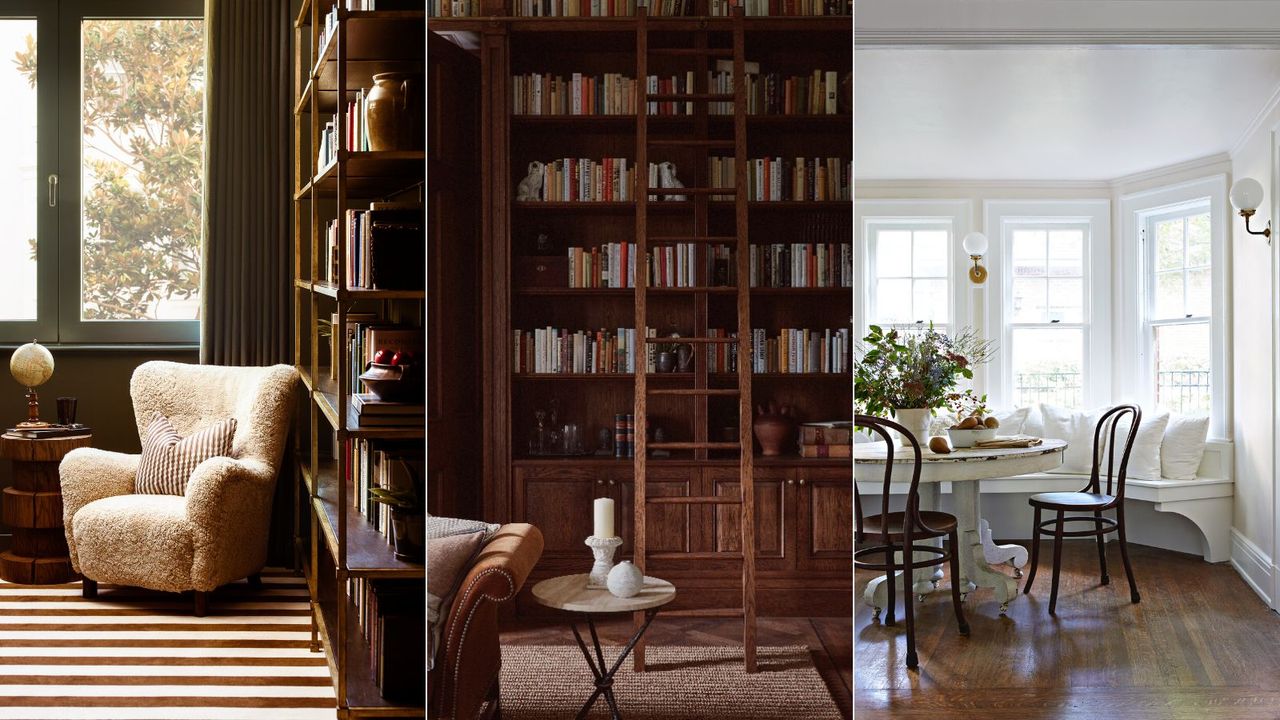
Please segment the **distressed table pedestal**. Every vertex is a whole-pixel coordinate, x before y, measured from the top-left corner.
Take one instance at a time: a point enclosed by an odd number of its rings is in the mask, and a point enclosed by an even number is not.
[[[959,535],[960,590],[963,596],[977,587],[993,588],[1002,613],[1017,595],[1017,579],[992,567],[991,563],[1011,562],[1016,569],[1026,564],[1028,551],[1019,545],[996,545],[991,541],[988,523],[981,518],[980,497],[980,481],[1046,471],[1060,466],[1067,444],[1060,440],[1045,440],[1041,445],[1029,448],[958,449],[947,455],[924,451],[919,488],[921,510],[938,509],[938,483],[951,482]],[[882,480],[885,451],[884,443],[866,443],[855,446],[855,481],[875,482],[877,489]],[[876,617],[887,603],[886,578],[882,575],[870,580],[863,594],[864,603],[874,608]],[[941,566],[916,570],[913,590],[922,597],[937,591],[942,572]],[[893,460],[896,466],[894,477],[910,478],[911,456],[909,448],[905,454],[899,447]],[[931,556],[925,553],[916,553],[923,560]]]

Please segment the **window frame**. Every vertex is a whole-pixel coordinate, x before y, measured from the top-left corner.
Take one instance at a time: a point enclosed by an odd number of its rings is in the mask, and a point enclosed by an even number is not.
[[[1227,204],[1228,175],[1224,172],[1123,195],[1120,219],[1124,233],[1121,279],[1117,286],[1127,300],[1117,311],[1124,351],[1130,360],[1117,367],[1117,383],[1128,390],[1120,400],[1134,401],[1146,408],[1155,408],[1154,333],[1151,317],[1154,287],[1154,242],[1148,244],[1144,238],[1147,219],[1179,213],[1180,209],[1206,205],[1210,216],[1210,253],[1211,303],[1209,319],[1210,341],[1210,438],[1228,439],[1232,436],[1231,363],[1229,354],[1228,330],[1231,324],[1228,242],[1234,216]],[[1183,323],[1201,321],[1182,318]]]
[[[1086,229],[1083,247],[1082,318],[1078,325],[1083,328],[1081,402],[1083,408],[1097,407],[1111,402],[1111,318],[1108,310],[1111,306],[1111,203],[1109,199],[1051,200],[992,200],[983,202],[985,232],[990,244],[987,259],[991,299],[987,307],[988,336],[999,338],[996,353],[988,368],[988,380],[983,386],[994,407],[1013,407],[1012,336],[1012,229],[1057,225],[1078,225]],[[1064,327],[1077,324],[1049,323],[1044,327]]]
[[[867,302],[868,327],[872,323],[883,326],[890,326],[904,329],[923,326],[931,322],[948,332],[954,327],[956,318],[954,256],[953,248],[955,236],[953,224],[950,220],[939,218],[897,218],[871,220],[866,224]],[[876,272],[879,251],[878,234],[887,231],[908,232],[912,234],[911,275],[893,278],[911,281],[912,303],[914,307],[914,285],[917,280],[944,280],[946,284],[947,318],[942,323],[930,318],[925,319],[919,318],[907,323],[892,323],[872,320],[878,313],[878,284],[881,279]],[[946,244],[948,256],[945,263],[947,271],[943,276],[917,275],[914,268],[915,252],[915,232],[945,232],[947,236]]]
[[[6,3],[0,17],[37,18],[37,104],[38,122],[37,179],[57,175],[56,207],[49,207],[45,182],[35,189],[37,200],[37,319],[33,321],[0,321],[0,343],[24,342],[36,337],[51,345],[71,344],[102,345],[144,343],[159,345],[188,346],[199,342],[200,320],[82,320],[81,244],[83,239],[82,216],[82,129],[81,22],[96,19],[155,19],[204,18],[203,0],[114,0],[108,3],[92,0],[27,0]],[[208,140],[206,116],[205,151]]]

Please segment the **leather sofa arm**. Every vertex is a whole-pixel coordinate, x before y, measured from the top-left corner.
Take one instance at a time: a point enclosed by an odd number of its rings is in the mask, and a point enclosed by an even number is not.
[[[501,663],[497,616],[499,604],[514,600],[543,551],[543,536],[536,527],[526,524],[503,525],[484,548],[460,585],[450,607],[442,632],[440,655],[429,679],[429,717],[456,720],[472,720],[478,716],[497,681]]]

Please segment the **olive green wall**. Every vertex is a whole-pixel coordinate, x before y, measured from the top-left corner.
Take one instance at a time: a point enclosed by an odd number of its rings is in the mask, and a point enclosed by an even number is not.
[[[55,371],[50,380],[38,389],[41,405],[41,418],[47,421],[56,421],[56,397],[73,396],[78,399],[77,420],[90,426],[93,431],[93,447],[136,454],[140,448],[129,391],[129,381],[133,371],[139,364],[149,360],[165,360],[194,363],[199,359],[196,350],[139,352],[120,350],[92,351],[54,349]],[[0,349],[0,428],[12,426],[26,417],[25,389],[14,380],[7,369],[11,348]],[[8,486],[11,479],[11,468],[8,462],[0,462],[0,486]],[[8,547],[9,535],[7,528],[0,527],[0,547]]]

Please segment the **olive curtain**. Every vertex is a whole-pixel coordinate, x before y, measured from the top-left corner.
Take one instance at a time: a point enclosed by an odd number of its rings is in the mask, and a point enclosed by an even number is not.
[[[291,361],[291,242],[290,237],[291,31],[290,0],[205,0],[206,62],[206,136],[204,190],[204,244],[201,287],[200,360],[202,364],[258,366]],[[273,504],[268,559],[270,565],[293,565],[293,442],[287,445]]]
[[[205,0],[207,63],[204,241],[201,295],[200,363],[227,365],[263,365],[290,361],[291,326],[290,255],[290,166],[291,94],[290,3],[285,0]]]

